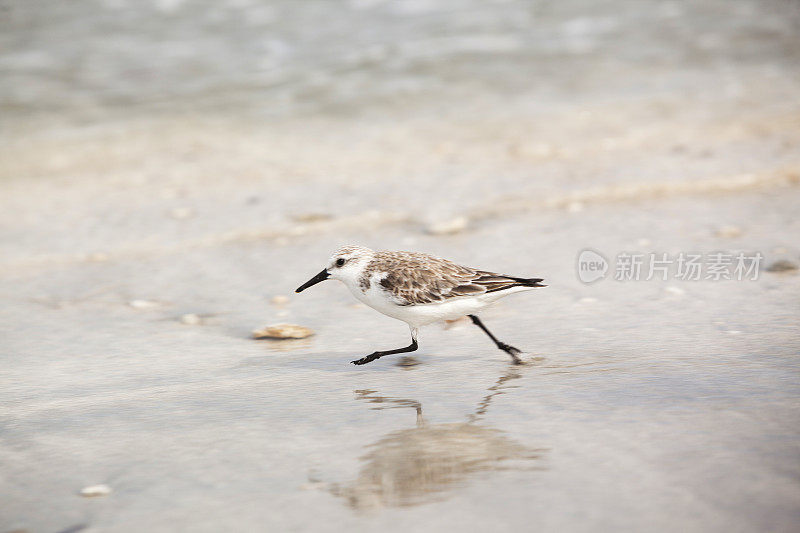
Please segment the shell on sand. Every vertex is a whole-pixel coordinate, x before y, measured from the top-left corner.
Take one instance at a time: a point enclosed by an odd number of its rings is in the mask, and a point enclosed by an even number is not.
[[[308,337],[314,334],[313,330],[307,327],[291,324],[277,324],[258,329],[253,331],[252,336],[255,339],[300,339]]]
[[[80,492],[80,494],[85,497],[92,497],[103,496],[107,495],[111,493],[111,489],[109,486],[102,484],[84,487]]]

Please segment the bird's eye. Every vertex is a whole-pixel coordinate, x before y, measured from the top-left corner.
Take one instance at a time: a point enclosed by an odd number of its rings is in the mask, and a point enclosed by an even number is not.
[[[345,264],[346,260],[343,258],[338,258],[335,263],[337,267],[341,267]]]

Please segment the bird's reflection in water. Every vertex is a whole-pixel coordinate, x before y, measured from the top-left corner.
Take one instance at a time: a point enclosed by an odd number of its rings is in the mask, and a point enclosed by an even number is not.
[[[348,483],[330,486],[332,493],[345,499],[348,505],[357,510],[384,507],[412,506],[444,498],[449,490],[465,484],[474,473],[485,471],[496,471],[513,468],[531,470],[539,468],[536,462],[546,450],[529,448],[508,438],[503,432],[479,423],[482,415],[486,413],[494,397],[511,388],[507,383],[521,377],[520,371],[516,367],[503,375],[489,389],[488,393],[464,422],[428,425],[423,418],[422,405],[416,400],[384,397],[371,390],[355,390],[357,399],[375,404],[375,409],[406,408],[416,410],[416,427],[391,432],[369,446],[369,452],[361,458],[362,466],[356,478]]]

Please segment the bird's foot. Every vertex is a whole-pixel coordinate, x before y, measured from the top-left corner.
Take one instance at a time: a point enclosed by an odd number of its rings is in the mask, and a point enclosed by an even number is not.
[[[357,365],[363,365],[373,361],[381,357],[383,354],[379,352],[375,352],[362,358],[357,360],[351,361],[352,364]]]
[[[514,364],[522,364],[522,360],[517,356],[522,353],[522,351],[514,347],[504,343],[500,342],[497,347],[504,351],[511,356]]]

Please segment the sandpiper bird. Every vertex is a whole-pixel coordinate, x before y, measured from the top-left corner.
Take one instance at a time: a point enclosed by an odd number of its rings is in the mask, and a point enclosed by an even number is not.
[[[332,255],[326,268],[297,289],[297,293],[327,279],[337,279],[343,282],[358,300],[386,315],[408,323],[413,341],[409,346],[393,350],[377,351],[351,363],[361,366],[386,355],[416,351],[418,347],[417,338],[419,327],[438,321],[455,319],[466,315],[491,338],[498,348],[508,353],[516,364],[520,364],[520,350],[498,340],[483,324],[475,313],[484,307],[509,294],[544,286],[541,278],[522,278],[503,275],[467,267],[423,253],[398,251],[374,251],[365,247],[350,245],[341,248]]]

